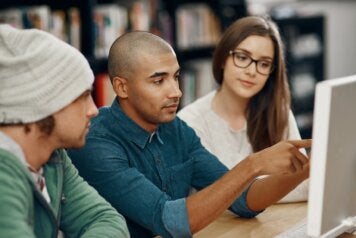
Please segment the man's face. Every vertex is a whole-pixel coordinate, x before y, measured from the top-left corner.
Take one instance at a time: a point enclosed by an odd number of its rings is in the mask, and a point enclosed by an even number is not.
[[[55,123],[55,127],[53,132],[51,136],[57,141],[60,147],[69,148],[75,148],[82,147],[85,142],[85,137],[88,132],[90,124],[90,119],[98,114],[98,110],[95,104],[91,95],[91,91],[87,90],[73,102],[61,110],[54,114]]]
[[[123,109],[127,115],[147,131],[151,131],[155,130],[158,124],[172,121],[175,117],[179,102],[182,93],[179,88],[179,76],[180,68],[174,53],[171,52],[157,55],[152,55],[144,54],[140,56],[135,72],[126,80],[127,94],[127,98],[122,101]]]

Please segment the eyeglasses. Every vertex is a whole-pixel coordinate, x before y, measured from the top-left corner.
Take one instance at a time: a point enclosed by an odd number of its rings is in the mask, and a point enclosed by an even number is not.
[[[265,60],[255,60],[248,55],[242,52],[232,51],[230,51],[229,54],[232,55],[234,65],[237,67],[241,68],[245,68],[249,67],[252,63],[255,63],[257,72],[263,75],[268,75],[273,71],[274,67],[273,63],[271,61]]]

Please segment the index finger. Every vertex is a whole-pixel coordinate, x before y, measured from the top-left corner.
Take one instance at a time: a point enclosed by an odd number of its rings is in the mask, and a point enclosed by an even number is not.
[[[312,139],[304,139],[300,140],[290,140],[289,142],[295,146],[299,148],[310,148],[312,143]]]

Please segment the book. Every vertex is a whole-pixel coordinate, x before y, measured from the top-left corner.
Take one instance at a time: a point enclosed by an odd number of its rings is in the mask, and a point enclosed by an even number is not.
[[[79,50],[81,50],[81,23],[80,12],[78,8],[71,7],[73,8],[68,9],[68,40],[69,44],[70,44]]]
[[[182,74],[181,84],[180,85],[183,93],[181,101],[181,106],[185,107],[184,106],[188,104],[205,95],[213,90],[215,90],[218,86],[213,77],[211,66],[211,59],[201,59],[197,60],[192,60],[185,63],[186,67],[183,69]]]
[[[95,6],[94,11],[95,33],[95,57],[107,57],[111,46],[114,41],[121,35],[126,31],[128,25],[127,14],[127,9],[116,4],[103,4]]]
[[[23,29],[35,28],[46,31],[54,35],[63,41],[67,42],[75,47],[80,51],[80,11],[76,8],[69,8],[68,11],[61,9],[55,10],[51,10],[48,6],[44,5],[40,5],[38,6],[12,8],[4,9],[0,11],[0,23],[5,24],[11,25],[16,28]]]
[[[50,13],[50,22],[49,29],[50,33],[54,35],[60,39],[66,42],[68,42],[67,26],[66,21],[66,14],[64,10],[55,10]]]
[[[190,4],[184,4],[178,8],[176,13],[177,31],[177,44],[180,49],[187,49],[191,48],[212,46],[216,44],[221,34],[220,24],[217,16],[207,4],[203,3],[194,3]]]
[[[8,24],[16,28],[22,29],[24,27],[23,24],[22,16],[23,14],[23,10],[19,8],[8,8],[10,9],[1,10],[0,13],[0,24]]]
[[[50,27],[51,11],[49,7],[45,5],[39,5],[41,6],[36,6],[28,7],[25,9],[24,16],[24,28],[35,28],[46,31],[50,32]]]

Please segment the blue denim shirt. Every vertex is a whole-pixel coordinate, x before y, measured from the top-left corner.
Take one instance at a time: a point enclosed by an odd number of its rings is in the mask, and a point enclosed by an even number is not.
[[[186,205],[186,199],[192,187],[199,190],[211,184],[225,174],[228,170],[215,156],[210,153],[201,145],[200,140],[193,130],[184,122],[177,118],[171,122],[160,125],[153,135],[143,129],[125,115],[118,103],[116,99],[110,107],[101,108],[98,116],[93,119],[89,133],[86,139],[86,146],[79,150],[68,150],[69,154],[82,176],[125,217],[132,237],[151,237],[158,235],[165,237],[191,237]],[[246,204],[246,190],[234,203],[229,209],[241,216],[248,217],[254,217],[257,213],[249,210]]]

